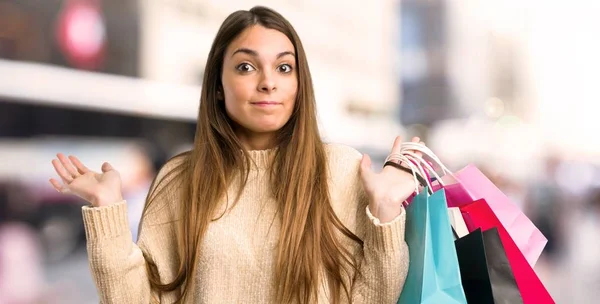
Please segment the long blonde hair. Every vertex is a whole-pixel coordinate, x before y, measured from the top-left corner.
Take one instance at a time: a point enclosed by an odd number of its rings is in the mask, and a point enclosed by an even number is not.
[[[180,205],[183,217],[178,223],[179,230],[178,241],[179,266],[176,277],[172,282],[162,283],[157,274],[149,269],[150,281],[153,289],[163,292],[180,289],[181,293],[179,300],[183,302],[190,293],[189,282],[194,282],[203,238],[211,222],[218,219],[217,209],[219,200],[224,198],[235,174],[241,175],[238,199],[247,181],[251,163],[250,155],[244,150],[233,129],[231,119],[227,116],[223,102],[217,99],[217,90],[222,87],[221,74],[226,47],[246,28],[258,24],[267,28],[278,30],[289,38],[295,49],[298,78],[298,90],[292,116],[278,133],[275,153],[269,176],[282,225],[276,255],[277,303],[306,303],[315,302],[323,279],[328,283],[331,303],[340,303],[344,295],[351,301],[351,283],[358,272],[358,262],[340,235],[362,246],[362,241],[341,223],[332,209],[329,192],[326,153],[318,131],[315,100],[311,77],[304,49],[297,34],[289,22],[275,11],[264,7],[255,7],[248,11],[237,11],[228,16],[219,29],[208,56],[203,82],[195,139],[193,149],[182,156],[184,161],[169,173],[175,177],[153,182],[159,184],[165,180],[172,184],[182,184]],[[158,195],[154,190],[148,196],[145,209],[157,199]],[[153,189],[166,188],[153,185]]]

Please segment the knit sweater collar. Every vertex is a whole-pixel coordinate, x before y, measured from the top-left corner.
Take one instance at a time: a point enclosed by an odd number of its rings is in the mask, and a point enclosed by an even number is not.
[[[273,158],[277,149],[278,148],[271,148],[273,149],[257,150],[248,150],[250,157],[253,162],[252,168],[255,169],[267,169],[271,166]]]

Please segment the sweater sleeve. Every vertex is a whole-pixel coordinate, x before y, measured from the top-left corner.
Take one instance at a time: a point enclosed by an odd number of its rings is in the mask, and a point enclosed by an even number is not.
[[[354,303],[397,303],[399,297],[405,282],[409,265],[409,251],[405,239],[405,224],[406,214],[403,207],[400,216],[388,223],[380,224],[378,219],[371,215],[369,208],[359,208],[358,216],[363,218],[357,220],[357,233],[363,235],[363,247],[360,274],[354,282],[352,295]]]
[[[176,221],[176,212],[173,204],[178,198],[173,194],[177,191],[159,191],[168,189],[163,187],[172,177],[171,170],[180,162],[179,158],[168,162],[159,172],[155,182],[159,186],[153,185],[151,193],[155,190],[159,194],[144,213],[140,223],[139,235],[137,244],[133,242],[128,223],[127,210],[127,203],[123,201],[112,205],[100,207],[84,206],[82,211],[87,241],[88,257],[91,273],[99,294],[100,302],[104,304],[115,303],[150,303],[160,302],[164,296],[173,296],[158,293],[151,286],[149,279],[148,271],[153,271],[163,283],[172,281],[179,261],[175,249],[175,229],[172,223]],[[154,261],[162,261],[159,265]]]
[[[83,207],[83,215],[87,241],[88,256],[91,273],[99,294],[100,302],[104,304],[113,303],[150,303],[150,285],[147,273],[146,258],[143,253],[143,237],[141,236],[137,246],[133,242],[127,219],[127,206],[125,201],[113,205],[102,207]]]
[[[351,231],[363,241],[363,247],[355,246],[353,251],[359,263],[359,272],[352,283],[352,303],[368,303],[395,304],[399,297],[408,273],[409,261],[409,251],[405,239],[405,226],[406,214],[404,208],[398,217],[390,222],[381,224],[378,219],[372,216],[368,208],[368,197],[363,188],[359,172],[361,153],[349,147],[341,145],[328,145],[330,169],[332,180],[333,205],[337,215]]]

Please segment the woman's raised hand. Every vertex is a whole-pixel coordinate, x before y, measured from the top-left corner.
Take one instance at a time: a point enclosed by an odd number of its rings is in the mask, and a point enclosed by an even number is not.
[[[79,159],[74,156],[67,157],[59,152],[56,159],[52,159],[52,164],[56,171],[62,182],[51,177],[50,182],[55,189],[64,194],[70,194],[75,195],[89,202],[95,207],[107,206],[122,201],[121,178],[119,172],[114,169],[109,163],[104,163],[101,168],[101,173],[96,172],[89,169],[81,163]]]
[[[378,174],[371,169],[371,158],[365,153],[361,162],[360,170],[363,186],[370,199],[369,208],[373,215],[378,218],[381,222],[389,222],[400,214],[402,204],[415,190],[417,186],[412,174],[406,172],[390,166],[386,166]],[[397,137],[392,148],[391,153],[400,153],[402,148],[402,139]],[[416,136],[411,142],[419,143],[420,139]],[[421,152],[413,151],[417,157],[421,157]]]

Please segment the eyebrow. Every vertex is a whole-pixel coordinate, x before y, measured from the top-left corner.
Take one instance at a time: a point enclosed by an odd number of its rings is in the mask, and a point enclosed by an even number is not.
[[[258,52],[254,50],[246,48],[240,48],[233,52],[232,57],[236,54],[239,53],[244,53],[254,57],[258,57]],[[294,56],[295,58],[295,53],[291,51],[285,51],[280,53],[275,57],[278,59],[284,56],[289,55]]]

